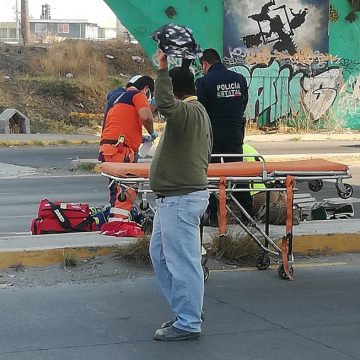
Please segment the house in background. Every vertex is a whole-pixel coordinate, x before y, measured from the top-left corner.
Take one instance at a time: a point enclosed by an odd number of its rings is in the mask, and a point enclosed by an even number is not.
[[[38,42],[48,42],[59,41],[67,39],[105,40],[115,38],[118,36],[118,29],[109,27],[101,27],[97,24],[84,19],[52,19],[51,14],[51,9],[49,4],[43,4],[41,7],[40,19],[30,19],[30,31],[33,41]],[[13,21],[0,23],[0,41],[11,43],[17,43],[21,42],[20,22]]]
[[[30,19],[30,31],[35,40],[40,41],[46,41],[46,39],[52,38],[67,39],[65,38],[78,39],[83,39],[94,40],[98,39],[99,35],[99,27],[97,24],[88,22],[87,20],[61,19]]]
[[[60,41],[66,39],[106,40],[118,37],[120,38],[124,38],[124,42],[130,36],[127,31],[119,33],[116,28],[99,27],[98,24],[92,23],[87,20],[61,19],[30,19],[30,31],[32,38],[35,42],[45,42]],[[17,43],[21,42],[21,30],[16,26],[16,22],[0,22],[0,42],[13,43]]]
[[[19,27],[17,26],[15,21],[13,22],[0,22],[0,41],[4,41],[12,43],[17,43],[19,40]]]
[[[99,27],[98,32],[98,38],[99,40],[103,40],[112,39],[118,37],[118,33],[116,29],[114,28]]]

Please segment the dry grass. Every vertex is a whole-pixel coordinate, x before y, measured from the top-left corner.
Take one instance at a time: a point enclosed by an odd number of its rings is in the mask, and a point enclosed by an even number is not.
[[[279,132],[286,133],[290,133],[299,132],[303,133],[324,132],[322,131],[331,132],[337,132],[342,129],[344,129],[345,124],[342,120],[335,117],[331,109],[330,109],[323,115],[318,120],[314,120],[311,113],[304,104],[300,104],[300,110],[296,113],[290,114],[282,119],[278,123],[278,128]]]
[[[90,163],[85,162],[81,162],[77,164],[76,165],[71,167],[70,170],[73,171],[78,170],[76,171],[81,171],[93,173],[95,172],[95,169],[97,165],[98,164],[94,163],[88,162]]]
[[[149,253],[150,238],[149,234],[139,238],[134,242],[127,245],[122,246],[117,249],[115,253],[116,253],[115,257],[116,259],[132,261],[136,263],[140,263],[151,264],[150,254]]]
[[[32,133],[98,133],[101,120],[99,114],[103,112],[107,92],[118,86],[124,86],[130,77],[136,74],[155,74],[153,66],[139,45],[126,44],[118,40],[104,41],[67,40],[57,43],[23,47],[10,45],[0,46],[0,112],[7,108],[13,107],[22,112],[30,118]],[[81,113],[89,113],[88,117],[82,116]],[[11,62],[6,60],[11,53]]]
[[[346,131],[344,120],[336,117],[331,108],[318,120],[314,120],[311,113],[302,102],[299,111],[290,113],[277,121],[270,125],[259,125],[255,119],[247,121],[246,130],[246,134],[251,135],[274,133],[283,133],[290,134],[324,132],[332,132],[330,133]]]
[[[13,100],[9,91],[8,88],[10,86],[6,78],[5,79],[5,74],[4,74],[0,72],[0,113],[2,112],[1,109],[4,108],[8,107],[8,104],[11,104]]]
[[[231,234],[231,233],[225,236],[213,236],[211,245],[210,250],[211,254],[218,260],[224,260],[229,263],[240,265],[246,264],[250,262],[260,255],[261,252],[258,245],[247,235],[241,234]]]
[[[47,55],[39,55],[32,60],[31,67],[32,71],[36,72],[41,72],[42,75],[55,76],[53,77],[64,78],[67,74],[71,74],[75,78],[85,78],[103,81],[107,79],[107,65],[105,59],[94,49],[88,41],[63,41],[65,42],[55,43],[48,49]]]
[[[22,141],[12,140],[8,140],[6,141],[0,141],[0,147],[13,147],[20,146],[18,147],[30,146],[28,147],[35,146],[40,147],[62,145],[87,145],[98,144],[98,141],[94,140],[45,140],[47,141],[39,140],[32,140]]]

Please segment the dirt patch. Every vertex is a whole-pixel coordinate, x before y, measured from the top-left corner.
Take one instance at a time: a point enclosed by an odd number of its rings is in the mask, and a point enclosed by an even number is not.
[[[0,43],[0,113],[7,108],[16,108],[30,118],[32,133],[96,133],[97,129],[101,123],[103,110],[107,91],[121,85],[125,85],[129,78],[136,74],[145,74],[154,75],[154,68],[139,45],[133,44],[128,44],[115,40],[101,42],[79,41],[72,40],[59,44],[25,46]],[[86,57],[90,54],[95,55],[90,59],[97,59],[84,65],[83,74],[76,74],[77,69],[71,67],[66,71],[55,66],[50,70],[46,65],[55,65],[52,56],[57,51],[67,59],[73,59],[73,63],[77,64],[80,56]],[[97,75],[100,70],[104,75],[100,80]]]
[[[69,261],[65,264],[40,267],[22,267],[21,265],[13,266],[8,269],[0,271],[0,289],[21,288],[39,286],[51,286],[59,284],[101,283],[105,283],[109,281],[118,281],[126,279],[133,279],[147,275],[152,275],[152,270],[150,266],[125,262],[114,259],[114,256],[110,255],[105,257],[95,257],[78,260],[74,259],[75,264]]]
[[[102,283],[138,278],[144,276],[153,276],[153,271],[151,265],[141,262],[128,261],[117,258],[117,255],[107,255],[109,256],[98,257],[98,256],[86,259],[67,259],[66,264],[36,267],[24,267],[20,264],[12,266],[8,269],[0,270],[0,289],[22,288],[40,286],[51,286],[61,284]],[[218,271],[223,270],[235,270],[240,267],[209,258],[207,265],[209,269]],[[248,266],[254,267],[254,264],[248,264]]]
[[[132,262],[116,259],[114,255],[100,257],[94,257],[86,259],[76,260],[76,266],[72,266],[72,262],[68,262],[68,266],[61,265],[57,265],[38,267],[24,267],[20,265],[16,265],[4,270],[0,270],[0,292],[2,289],[23,288],[41,286],[51,286],[63,284],[73,284],[92,283],[96,284],[116,281],[120,281],[126,279],[134,279],[145,276],[153,276],[153,271],[150,265]],[[299,268],[316,266],[334,266],[335,264],[348,265],[358,265],[360,261],[359,254],[345,254],[314,256],[298,256],[294,264],[294,268],[299,267]],[[210,258],[207,265],[210,270],[210,276],[209,281],[211,281],[211,271],[237,271],[247,270],[260,271],[255,268],[255,263],[245,263],[240,266],[227,263]],[[276,271],[278,264],[278,260],[272,259],[272,265],[268,271]]]

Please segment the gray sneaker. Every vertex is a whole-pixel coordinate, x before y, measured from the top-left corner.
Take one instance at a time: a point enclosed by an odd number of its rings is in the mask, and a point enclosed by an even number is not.
[[[175,323],[176,319],[174,320],[170,320],[161,324],[161,328],[163,329],[171,326]],[[204,321],[205,319],[204,311],[202,311],[201,314],[201,320]]]
[[[192,332],[179,329],[173,326],[169,326],[171,327],[162,328],[157,330],[156,331],[154,335],[154,340],[163,341],[173,341],[192,340],[196,340],[200,339],[201,333],[202,332]]]

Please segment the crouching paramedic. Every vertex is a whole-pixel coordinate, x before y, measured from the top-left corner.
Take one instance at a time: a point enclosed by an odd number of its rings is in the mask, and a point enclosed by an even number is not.
[[[112,106],[108,111],[104,120],[101,136],[99,152],[99,160],[102,162],[135,162],[138,149],[142,141],[142,125],[146,129],[150,136],[154,139],[158,136],[153,127],[153,118],[152,113],[148,99],[154,88],[154,81],[150,76],[138,76],[131,79],[128,84],[126,89],[116,98]],[[125,201],[119,201],[119,195],[121,190],[118,185],[112,183],[110,187],[110,203],[113,208],[116,208],[116,217],[126,220],[129,218],[130,210],[133,204],[136,193],[136,189],[125,189]]]

